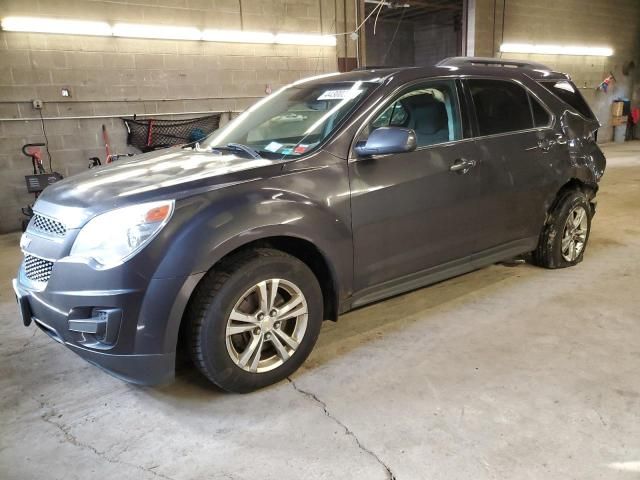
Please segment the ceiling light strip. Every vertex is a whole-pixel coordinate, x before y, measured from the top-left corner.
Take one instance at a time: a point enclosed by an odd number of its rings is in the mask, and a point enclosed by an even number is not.
[[[33,17],[7,17],[2,19],[1,25],[3,30],[10,31],[41,33],[51,33],[77,35],[111,36],[112,28],[107,22],[71,20]]]
[[[327,35],[300,34],[290,33],[280,33],[275,35],[275,43],[281,44],[304,45],[336,46],[336,40],[335,36]]]
[[[613,50],[608,47],[595,47],[575,45],[569,46],[542,44],[512,43],[503,43],[500,47],[500,51],[504,53],[538,54],[555,55],[595,56],[609,56],[613,55]]]
[[[138,24],[122,23],[115,23],[112,28],[112,35],[119,37],[138,38],[157,39],[180,40],[202,40],[202,32],[198,29],[194,27],[187,27],[156,25]]]
[[[275,43],[275,35],[269,32],[232,31],[228,30],[206,29],[202,32],[202,40],[213,42],[227,42],[250,43],[263,43],[268,44]]]
[[[12,17],[4,17],[1,22],[2,30],[7,31],[77,35],[108,36],[137,38],[223,42],[300,45],[323,46],[336,46],[336,39],[335,35],[325,35],[294,33],[280,33],[209,29],[201,30],[195,27],[122,23],[115,23],[113,26],[105,22],[72,20],[36,17]]]

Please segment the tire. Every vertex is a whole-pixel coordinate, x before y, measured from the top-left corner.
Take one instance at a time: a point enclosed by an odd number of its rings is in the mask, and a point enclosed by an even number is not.
[[[533,254],[533,262],[537,265],[548,269],[564,268],[576,265],[582,261],[589,237],[593,211],[588,199],[584,193],[579,190],[570,190],[561,194],[544,227],[537,247]],[[575,224],[580,213],[584,211],[584,219],[577,228]],[[571,239],[581,238],[583,241],[575,240],[571,244]],[[567,247],[575,244],[576,250]],[[572,226],[568,224],[570,214]],[[573,228],[574,233],[570,234]]]
[[[305,361],[315,345],[323,320],[323,301],[322,292],[317,279],[308,266],[298,259],[281,251],[268,249],[255,249],[223,261],[206,274],[194,293],[187,310],[187,340],[192,361],[206,378],[228,392],[245,393],[273,384],[289,376]],[[285,313],[286,308],[295,304],[290,311]],[[244,330],[240,333],[230,334],[235,330]],[[275,290],[275,300],[270,300]],[[303,314],[305,305],[307,314]]]

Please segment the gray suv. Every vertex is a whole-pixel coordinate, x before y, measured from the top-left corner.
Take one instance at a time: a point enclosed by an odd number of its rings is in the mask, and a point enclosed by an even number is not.
[[[35,214],[20,242],[24,258],[14,285],[24,325],[32,323],[88,361],[128,381],[147,384],[169,381],[174,375],[177,351],[187,350],[196,367],[210,380],[227,391],[246,392],[277,382],[297,370],[312,350],[324,319],[334,320],[348,310],[523,254],[544,268],[572,267],[583,259],[605,159],[594,139],[599,124],[570,78],[538,64],[477,58],[451,58],[434,67],[371,69],[303,79],[257,102],[236,119],[198,143],[148,153],[70,177],[45,189],[34,206]]]

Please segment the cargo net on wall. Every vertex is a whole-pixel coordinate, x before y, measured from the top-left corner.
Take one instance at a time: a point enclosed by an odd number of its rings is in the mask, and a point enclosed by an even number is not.
[[[142,120],[134,118],[132,119],[122,118],[128,133],[127,143],[145,152],[175,145],[188,143],[200,140],[215,130],[219,128],[221,113],[202,117],[177,120],[162,120],[150,118]]]

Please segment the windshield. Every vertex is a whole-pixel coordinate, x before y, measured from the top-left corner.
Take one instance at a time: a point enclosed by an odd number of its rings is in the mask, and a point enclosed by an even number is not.
[[[287,156],[299,156],[307,153],[319,145],[334,132],[346,117],[378,84],[371,82],[335,82],[331,83],[295,84],[278,91],[255,104],[235,119],[200,142],[200,149],[220,150],[231,149],[238,152],[239,147],[245,147],[245,151],[252,151],[266,158],[281,158]]]

